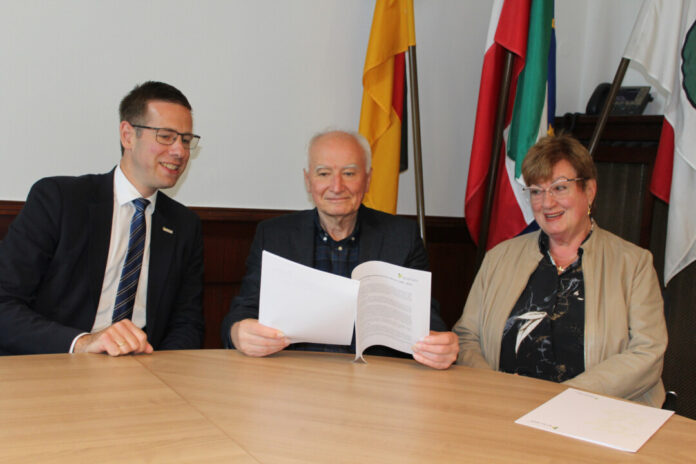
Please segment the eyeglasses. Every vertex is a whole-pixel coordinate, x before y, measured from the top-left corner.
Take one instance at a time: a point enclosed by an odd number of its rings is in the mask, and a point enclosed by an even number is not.
[[[201,136],[189,133],[181,133],[172,129],[152,127],[143,125],[131,124],[131,126],[137,128],[155,130],[156,141],[164,145],[173,145],[179,136],[181,137],[182,145],[188,149],[195,149],[197,146]]]
[[[531,202],[536,203],[541,202],[547,192],[552,197],[556,199],[566,197],[568,194],[571,183],[586,180],[585,178],[578,178],[568,179],[562,178],[555,181],[546,189],[535,186],[523,188],[523,191],[528,192]]]

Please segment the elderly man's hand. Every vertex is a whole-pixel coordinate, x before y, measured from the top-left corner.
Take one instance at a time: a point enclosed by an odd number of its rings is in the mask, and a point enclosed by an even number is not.
[[[260,324],[257,319],[245,319],[232,325],[231,330],[231,338],[234,345],[241,352],[248,356],[260,357],[269,355],[282,350],[289,345],[289,341],[281,331]]]
[[[413,349],[414,353],[413,357],[417,361],[427,366],[437,369],[447,369],[457,358],[459,350],[458,337],[452,332],[442,332],[430,331],[430,334],[414,345]]]
[[[147,335],[129,319],[124,319],[100,331],[82,336],[75,343],[73,353],[101,353],[105,352],[112,356],[117,356],[134,353],[153,353],[153,348],[147,340]]]

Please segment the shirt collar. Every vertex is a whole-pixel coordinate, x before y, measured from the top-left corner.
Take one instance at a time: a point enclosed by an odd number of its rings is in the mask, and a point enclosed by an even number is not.
[[[342,240],[337,242],[323,229],[320,222],[317,208],[314,208],[314,222],[316,233],[321,239],[327,238],[323,241],[327,241],[330,243],[341,244],[350,242],[353,243],[357,241],[359,237],[360,221],[360,213],[361,209],[358,210],[358,212],[355,226],[351,234]]]
[[[141,198],[142,196],[135,187],[126,177],[119,165],[116,166],[114,174],[114,192],[115,198],[119,206],[122,206],[133,201],[134,199]],[[150,211],[154,210],[157,196],[157,190],[155,193],[146,199],[150,202],[147,208]]]
[[[538,243],[539,249],[542,254],[547,254],[549,251],[549,238],[547,234],[541,229],[538,239]],[[584,250],[583,246],[589,239],[592,235],[594,228],[595,223],[593,219],[591,219],[591,226],[590,230],[587,235],[582,242],[578,250],[578,254],[581,256]]]

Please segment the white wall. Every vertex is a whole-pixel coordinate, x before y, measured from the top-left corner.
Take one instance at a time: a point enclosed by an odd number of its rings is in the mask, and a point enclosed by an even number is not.
[[[357,128],[360,110],[362,69],[375,0],[64,0],[60,1],[0,0],[0,200],[23,200],[33,182],[42,176],[107,171],[119,161],[117,103],[137,83],[152,79],[172,83],[185,93],[193,105],[195,131],[204,138],[182,181],[170,194],[187,205],[285,209],[310,207],[301,179],[306,142],[313,133],[326,127]],[[415,0],[426,205],[428,215],[462,216],[466,181],[483,52],[492,0]],[[556,9],[558,45],[558,113],[582,112],[595,84],[612,79],[640,3],[635,0],[558,0]],[[398,213],[415,213],[413,169],[401,175]]]
[[[557,58],[557,116],[569,112],[584,112],[588,101],[597,84],[604,82],[612,82],[625,48],[641,4],[641,0],[556,0]],[[641,74],[629,67],[623,82],[624,85],[647,85]],[[646,114],[657,114],[661,112],[664,100],[654,89],[650,93],[656,99],[646,107]]]

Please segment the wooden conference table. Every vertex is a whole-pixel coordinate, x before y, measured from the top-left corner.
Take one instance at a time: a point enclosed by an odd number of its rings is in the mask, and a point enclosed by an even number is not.
[[[679,416],[673,416],[636,454],[618,451],[515,424],[515,420],[564,389],[560,384],[457,366],[445,371],[430,370],[410,360],[368,357],[369,364],[353,363],[349,356],[318,353],[285,352],[263,359],[248,358],[235,351],[199,350],[113,358],[103,355],[43,355],[0,358],[0,462],[143,462],[312,463],[561,462],[696,462],[696,422]]]

